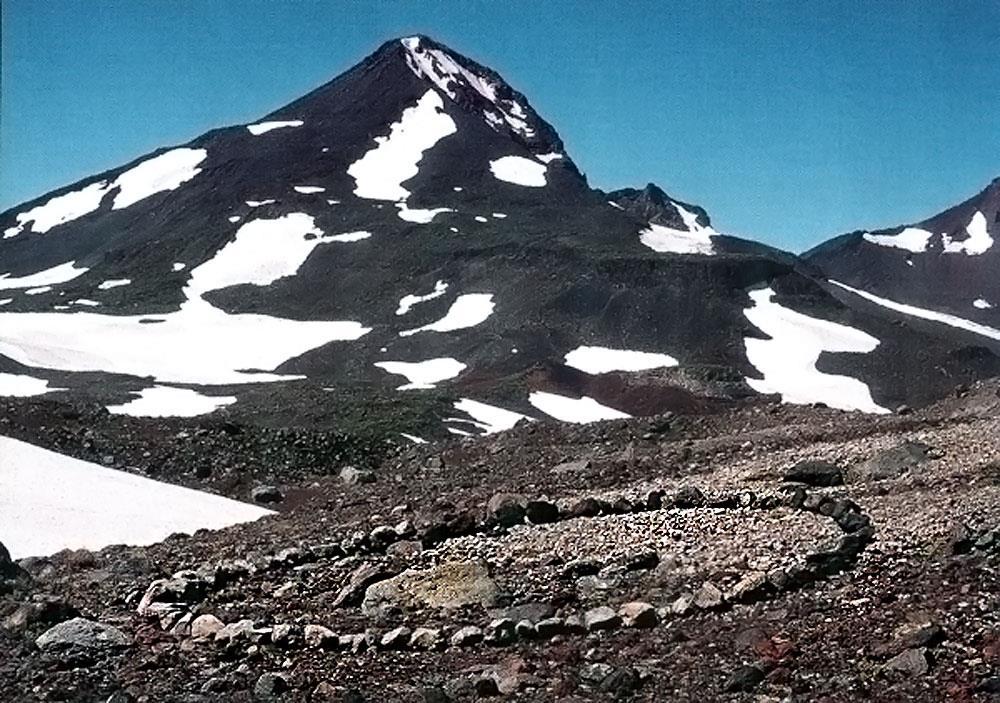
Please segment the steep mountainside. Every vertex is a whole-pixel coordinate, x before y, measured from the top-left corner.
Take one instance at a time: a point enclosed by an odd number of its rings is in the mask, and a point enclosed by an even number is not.
[[[368,402],[405,399],[377,419],[412,436],[477,433],[508,428],[524,416],[580,421],[689,408],[756,393],[779,393],[786,401],[878,412],[939,397],[957,383],[1000,371],[996,356],[947,337],[897,325],[844,305],[831,295],[795,256],[714,231],[703,209],[672,199],[655,186],[606,194],[590,188],[553,128],[496,73],[424,36],[390,41],[345,74],[253,124],[216,129],[181,146],[163,149],[0,214],[0,394],[59,392],[99,401],[118,414],[149,415],[220,413],[264,422],[342,424]]]

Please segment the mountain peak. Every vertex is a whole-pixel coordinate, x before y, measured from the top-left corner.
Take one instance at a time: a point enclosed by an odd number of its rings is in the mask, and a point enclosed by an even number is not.
[[[664,190],[654,183],[648,183],[643,189],[625,188],[608,193],[608,198],[630,213],[645,221],[687,231],[689,227],[682,211],[682,209],[702,227],[710,227],[710,219],[706,211],[699,206],[677,200],[668,195]]]

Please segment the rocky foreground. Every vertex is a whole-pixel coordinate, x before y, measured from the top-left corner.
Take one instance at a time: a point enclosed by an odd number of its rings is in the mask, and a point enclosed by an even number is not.
[[[147,549],[119,547],[14,562],[0,549],[0,699],[7,701],[410,701],[521,700],[987,701],[1000,695],[1000,386],[990,381],[925,410],[877,417],[757,402],[708,416],[666,416],[581,426],[528,423],[500,435],[391,451],[375,466],[311,463],[272,485],[206,484],[240,498],[270,501],[279,515],[219,532],[174,537]],[[231,463],[241,443],[227,443],[219,461]],[[208,446],[199,463],[210,465],[218,443]],[[267,457],[256,450],[242,462],[264,463]],[[251,476],[281,474],[251,465]]]

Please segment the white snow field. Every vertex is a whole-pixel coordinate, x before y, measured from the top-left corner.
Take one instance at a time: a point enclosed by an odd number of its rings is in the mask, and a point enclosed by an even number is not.
[[[14,301],[13,300],[12,298],[3,298],[5,299],[0,299],[0,306],[7,305]]]
[[[423,295],[408,294],[402,297],[399,302],[399,305],[396,311],[396,316],[401,316],[407,314],[415,305],[443,296],[449,286],[444,280],[438,280],[435,284],[433,292]]]
[[[70,281],[86,273],[90,269],[81,267],[77,268],[74,260],[60,265],[22,277],[10,277],[9,272],[0,276],[0,290],[23,289],[56,285]]]
[[[456,211],[454,209],[445,207],[429,209],[412,209],[407,206],[405,202],[400,202],[395,205],[399,210],[398,215],[402,220],[420,224],[426,224],[431,222],[438,214]]]
[[[680,230],[657,224],[650,223],[648,227],[640,232],[640,242],[655,251],[663,253],[694,254],[710,255],[714,253],[714,247],[711,238],[719,234],[712,228],[701,225],[697,220],[697,215],[689,211],[675,202],[673,204],[681,216],[688,230]]]
[[[529,394],[529,403],[550,417],[566,422],[579,423],[586,423],[604,420],[628,418],[628,414],[601,404],[589,396],[575,398],[547,392],[536,391]]]
[[[907,227],[897,234],[891,235],[878,235],[867,233],[863,234],[863,240],[881,246],[897,248],[915,253],[924,253],[933,234],[926,230],[914,227]]]
[[[990,309],[994,307],[993,305],[983,298],[980,298],[973,301],[973,306],[978,309]]]
[[[4,230],[3,238],[11,238],[20,234],[30,222],[34,233],[45,233],[56,226],[76,219],[97,210],[108,190],[107,181],[100,181],[88,185],[79,190],[54,197],[44,203],[16,216],[17,225]]]
[[[565,364],[590,374],[599,374],[617,371],[639,371],[657,368],[670,367],[678,365],[678,360],[666,354],[615,349],[597,346],[580,346],[565,355]]]
[[[497,179],[518,185],[529,187],[542,187],[547,185],[545,164],[540,163],[524,157],[511,155],[490,161],[490,170]]]
[[[354,193],[360,197],[369,199],[395,201],[405,200],[411,193],[400,184],[417,175],[419,162],[425,152],[443,138],[456,132],[457,128],[452,118],[443,111],[444,104],[440,95],[431,88],[418,101],[416,105],[405,109],[399,121],[390,125],[390,135],[375,137],[376,146],[348,167],[347,172],[356,182]]]
[[[98,287],[101,290],[109,290],[118,287],[130,285],[132,283],[131,279],[111,279],[103,281]]]
[[[397,390],[430,389],[434,388],[436,383],[456,377],[465,369],[466,365],[452,358],[437,358],[419,362],[403,362],[397,361],[377,362],[373,365],[391,374],[407,377],[408,383],[398,387]]]
[[[140,390],[137,398],[121,405],[106,407],[110,413],[140,417],[193,417],[211,413],[219,408],[236,402],[237,398],[233,396],[207,396],[190,389],[161,386],[154,386]]]
[[[966,228],[968,238],[961,241],[954,241],[946,234],[942,234],[943,248],[944,253],[963,253],[971,256],[983,254],[991,248],[994,242],[987,229],[987,221],[983,213],[977,211],[972,217]]]
[[[113,544],[146,545],[160,541],[175,532],[191,533],[199,529],[219,529],[235,524],[256,520],[272,512],[265,509],[214,495],[157,481],[72,458],[0,435],[0,533],[13,558],[49,555],[64,549],[88,549],[94,551]]]
[[[101,181],[90,184],[80,190],[55,197],[43,204],[16,216],[18,224],[5,230],[2,237],[9,238],[19,235],[28,224],[32,222],[32,231],[43,234],[56,226],[73,220],[97,210],[105,195],[118,188],[111,209],[122,209],[156,193],[175,189],[202,171],[197,167],[208,155],[204,149],[179,148],[168,151],[146,160],[119,175],[113,182]]]
[[[63,389],[49,387],[48,381],[25,375],[0,372],[0,397],[31,397]]]
[[[0,313],[0,353],[28,366],[73,371],[100,371],[152,377],[161,382],[188,383],[209,385],[274,381],[295,378],[265,372],[312,349],[333,341],[356,340],[371,330],[354,321],[298,321],[256,314],[229,314],[202,300],[203,293],[238,284],[267,285],[281,278],[294,275],[316,246],[330,242],[351,242],[368,237],[368,232],[328,236],[316,228],[312,217],[301,213],[292,213],[276,219],[251,221],[238,229],[235,239],[220,249],[213,258],[193,269],[184,292],[187,299],[178,311],[159,315],[119,316],[85,312],[63,313]]]
[[[495,307],[492,294],[466,294],[458,297],[448,310],[444,317],[436,321],[415,329],[400,332],[398,336],[405,337],[425,331],[448,332],[475,326],[486,320],[492,313]]]
[[[532,419],[525,415],[494,406],[467,398],[463,398],[453,404],[457,410],[467,413],[474,419],[474,424],[487,434],[491,434],[511,429],[522,419]]]
[[[252,135],[257,136],[261,135],[276,129],[298,127],[303,125],[303,120],[286,120],[284,121],[268,121],[247,125],[247,129]]]
[[[773,302],[774,292],[770,287],[748,292],[754,305],[744,310],[745,317],[771,339],[744,338],[747,360],[763,375],[763,379],[745,378],[747,384],[760,393],[778,393],[784,403],[801,404],[820,402],[834,408],[886,414],[887,410],[875,403],[866,384],[856,378],[820,372],[815,366],[822,352],[848,352],[865,353],[873,351],[880,343],[875,337],[849,326],[807,316]]]
[[[110,188],[119,187],[120,189],[113,202],[112,209],[122,209],[159,192],[174,190],[200,173],[201,169],[196,167],[207,157],[207,151],[203,149],[179,148],[168,151],[143,162],[123,173],[111,184]]]
[[[977,334],[995,340],[1000,340],[1000,330],[953,315],[893,301],[847,285],[832,279],[829,282],[883,307],[911,316],[940,323]]]
[[[407,64],[417,77],[425,77],[434,83],[439,89],[455,101],[458,95],[454,87],[463,84],[475,90],[493,105],[495,109],[487,109],[482,113],[485,120],[494,130],[505,124],[516,133],[526,138],[532,137],[535,132],[526,122],[527,113],[516,100],[499,98],[496,91],[496,84],[486,77],[475,73],[463,66],[449,54],[441,50],[422,46],[419,37],[408,37],[401,40],[408,53]]]

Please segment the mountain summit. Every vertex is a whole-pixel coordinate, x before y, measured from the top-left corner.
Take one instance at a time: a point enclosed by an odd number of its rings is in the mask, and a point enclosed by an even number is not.
[[[896,324],[837,300],[815,268],[784,252],[719,233],[702,208],[672,198],[655,185],[606,193],[590,188],[553,128],[497,73],[426,37],[394,39],[339,77],[251,124],[221,128],[37,198],[0,215],[0,394],[56,393],[101,402],[113,412],[134,415],[218,413],[266,422],[370,423],[414,438],[498,431],[526,418],[579,422],[680,409],[704,412],[734,399],[765,394],[788,401],[876,412],[937,397],[957,381],[999,370],[991,353],[954,355],[966,342]],[[913,381],[913,371],[926,361],[947,372]]]

